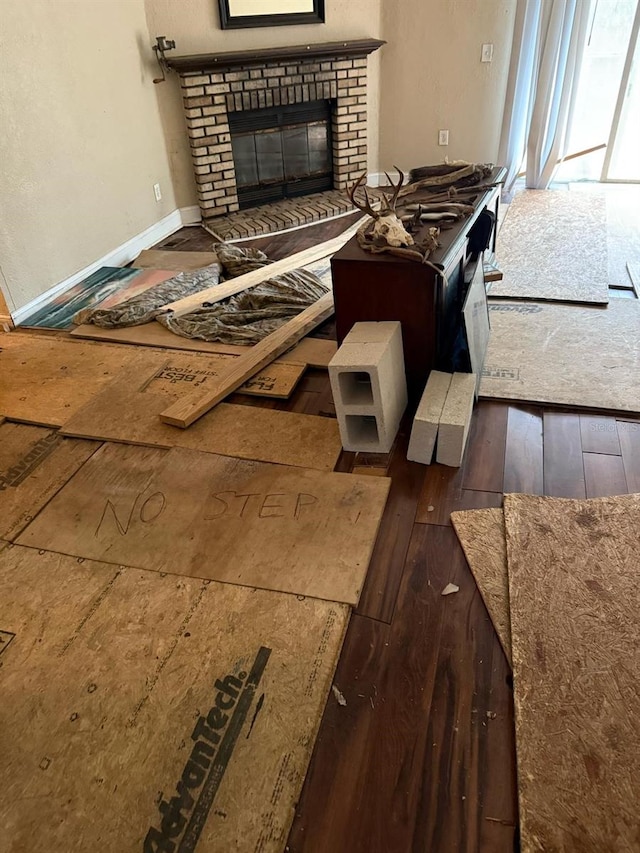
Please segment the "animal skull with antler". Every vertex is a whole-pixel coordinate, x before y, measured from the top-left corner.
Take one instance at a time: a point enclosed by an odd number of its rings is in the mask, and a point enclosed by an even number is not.
[[[355,182],[348,192],[349,198],[355,207],[370,215],[374,219],[372,231],[368,231],[369,225],[368,222],[362,237],[370,244],[372,249],[375,245],[378,249],[382,249],[386,246],[397,248],[406,248],[414,245],[414,239],[407,231],[395,211],[395,207],[399,192],[404,182],[404,173],[398,169],[399,175],[398,183],[394,184],[387,173],[385,173],[393,191],[389,194],[382,192],[384,201],[382,201],[379,209],[373,209],[364,181],[366,177],[366,172]],[[355,193],[361,185],[365,200],[364,204],[356,200]]]

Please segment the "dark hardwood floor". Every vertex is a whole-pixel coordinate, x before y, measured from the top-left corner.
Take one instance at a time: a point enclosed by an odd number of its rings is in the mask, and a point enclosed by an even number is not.
[[[457,470],[438,465],[424,466],[405,460],[411,418],[406,418],[391,454],[382,455],[343,453],[335,470],[376,475],[387,472],[393,484],[359,606],[351,618],[334,682],[347,700],[343,707],[330,694],[287,846],[291,853],[507,853],[518,849],[516,772],[511,672],[448,517],[452,510],[500,506],[504,490],[578,498],[640,491],[640,421],[543,407],[480,401],[476,407],[463,466]],[[328,377],[325,371],[309,370],[288,402],[265,402],[235,394],[233,401],[334,417]],[[271,257],[303,249],[309,239],[322,240],[332,236],[329,223],[259,241]],[[188,232],[180,249],[209,249],[211,237]],[[440,592],[451,581],[459,586],[459,593],[443,597]],[[332,336],[331,321],[315,334]]]

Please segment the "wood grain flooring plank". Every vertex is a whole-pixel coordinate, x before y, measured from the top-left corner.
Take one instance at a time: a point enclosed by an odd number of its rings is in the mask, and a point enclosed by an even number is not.
[[[340,659],[333,682],[346,699],[346,706],[339,705],[333,693],[328,698],[315,747],[286,848],[291,853],[336,853],[343,850],[367,850],[363,845],[359,847],[353,823],[364,818],[363,811],[369,793],[362,781],[367,771],[372,740],[375,736],[376,708],[381,662],[387,645],[390,628],[386,624],[354,614],[349,624]],[[354,847],[348,846],[353,838]]]
[[[621,456],[589,453],[583,453],[583,459],[587,498],[603,497],[627,494],[629,490],[627,484],[623,460]]]
[[[617,430],[619,438],[627,486],[630,493],[640,493],[640,422],[619,421],[617,425]]]
[[[545,412],[543,418],[543,485],[544,495],[580,499],[586,497],[586,490],[582,451],[580,416],[555,412]]]
[[[370,715],[342,741],[320,746],[328,725],[326,715],[289,844],[290,853],[430,851],[458,853],[512,853],[516,820],[515,765],[510,687],[506,684],[505,659],[452,529],[415,526],[392,625],[386,637],[364,635],[358,650],[349,647],[350,632],[335,680],[349,704],[348,685],[341,673],[350,654],[356,661],[367,660],[367,677],[357,682],[356,701],[370,698]],[[460,586],[460,593],[443,597],[440,593],[450,580]],[[329,765],[321,776],[318,769],[320,761]],[[339,710],[333,709],[330,717],[336,720]]]
[[[503,492],[519,492],[533,494],[543,494],[543,423],[541,410],[510,406],[508,415]]]
[[[464,468],[462,488],[483,491],[502,492],[508,408],[507,404],[479,401],[476,406],[470,430]]]
[[[454,511],[495,507],[502,506],[502,492],[472,490],[461,488],[464,470],[437,464],[433,464],[427,467],[416,515],[416,522],[421,524],[450,526],[450,514]]]
[[[426,467],[406,459],[409,437],[410,424],[405,422],[393,448],[388,474],[391,479],[391,488],[358,607],[356,613],[387,622],[391,621],[411,536]],[[353,464],[357,464],[358,454]]]
[[[580,415],[580,421],[581,439],[583,452],[613,455],[621,455],[620,443],[618,437],[616,420],[612,417],[604,417],[589,415]]]

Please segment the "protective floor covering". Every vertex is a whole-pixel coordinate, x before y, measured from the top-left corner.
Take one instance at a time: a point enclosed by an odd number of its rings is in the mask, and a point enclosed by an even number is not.
[[[604,196],[592,193],[544,190],[526,190],[517,194],[510,206],[499,234],[496,253],[499,268],[503,273],[503,280],[491,283],[489,297],[606,304],[608,300],[608,280],[606,202]]]
[[[513,302],[490,302],[491,334],[480,389],[480,397],[548,404],[631,413],[640,413],[640,301],[628,299],[612,300],[606,308]]]
[[[639,549],[640,495],[593,500],[573,500],[506,494],[504,508],[508,559],[521,837],[522,853],[553,850],[593,853],[637,850],[640,839],[637,807],[640,800],[640,624],[637,611],[640,596]]]
[[[65,853],[159,851],[226,853],[233,850],[283,853],[350,614],[347,605],[79,559],[0,543],[0,694],[3,700],[0,733],[0,820],[2,853]]]

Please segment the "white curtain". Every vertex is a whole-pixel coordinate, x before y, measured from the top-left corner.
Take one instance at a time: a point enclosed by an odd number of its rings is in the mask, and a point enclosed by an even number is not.
[[[578,84],[581,62],[590,20],[591,0],[518,0],[511,60],[498,161],[508,169],[505,188],[510,189],[522,164],[526,150],[526,187],[544,189],[549,185],[557,162],[566,152],[565,146]]]

